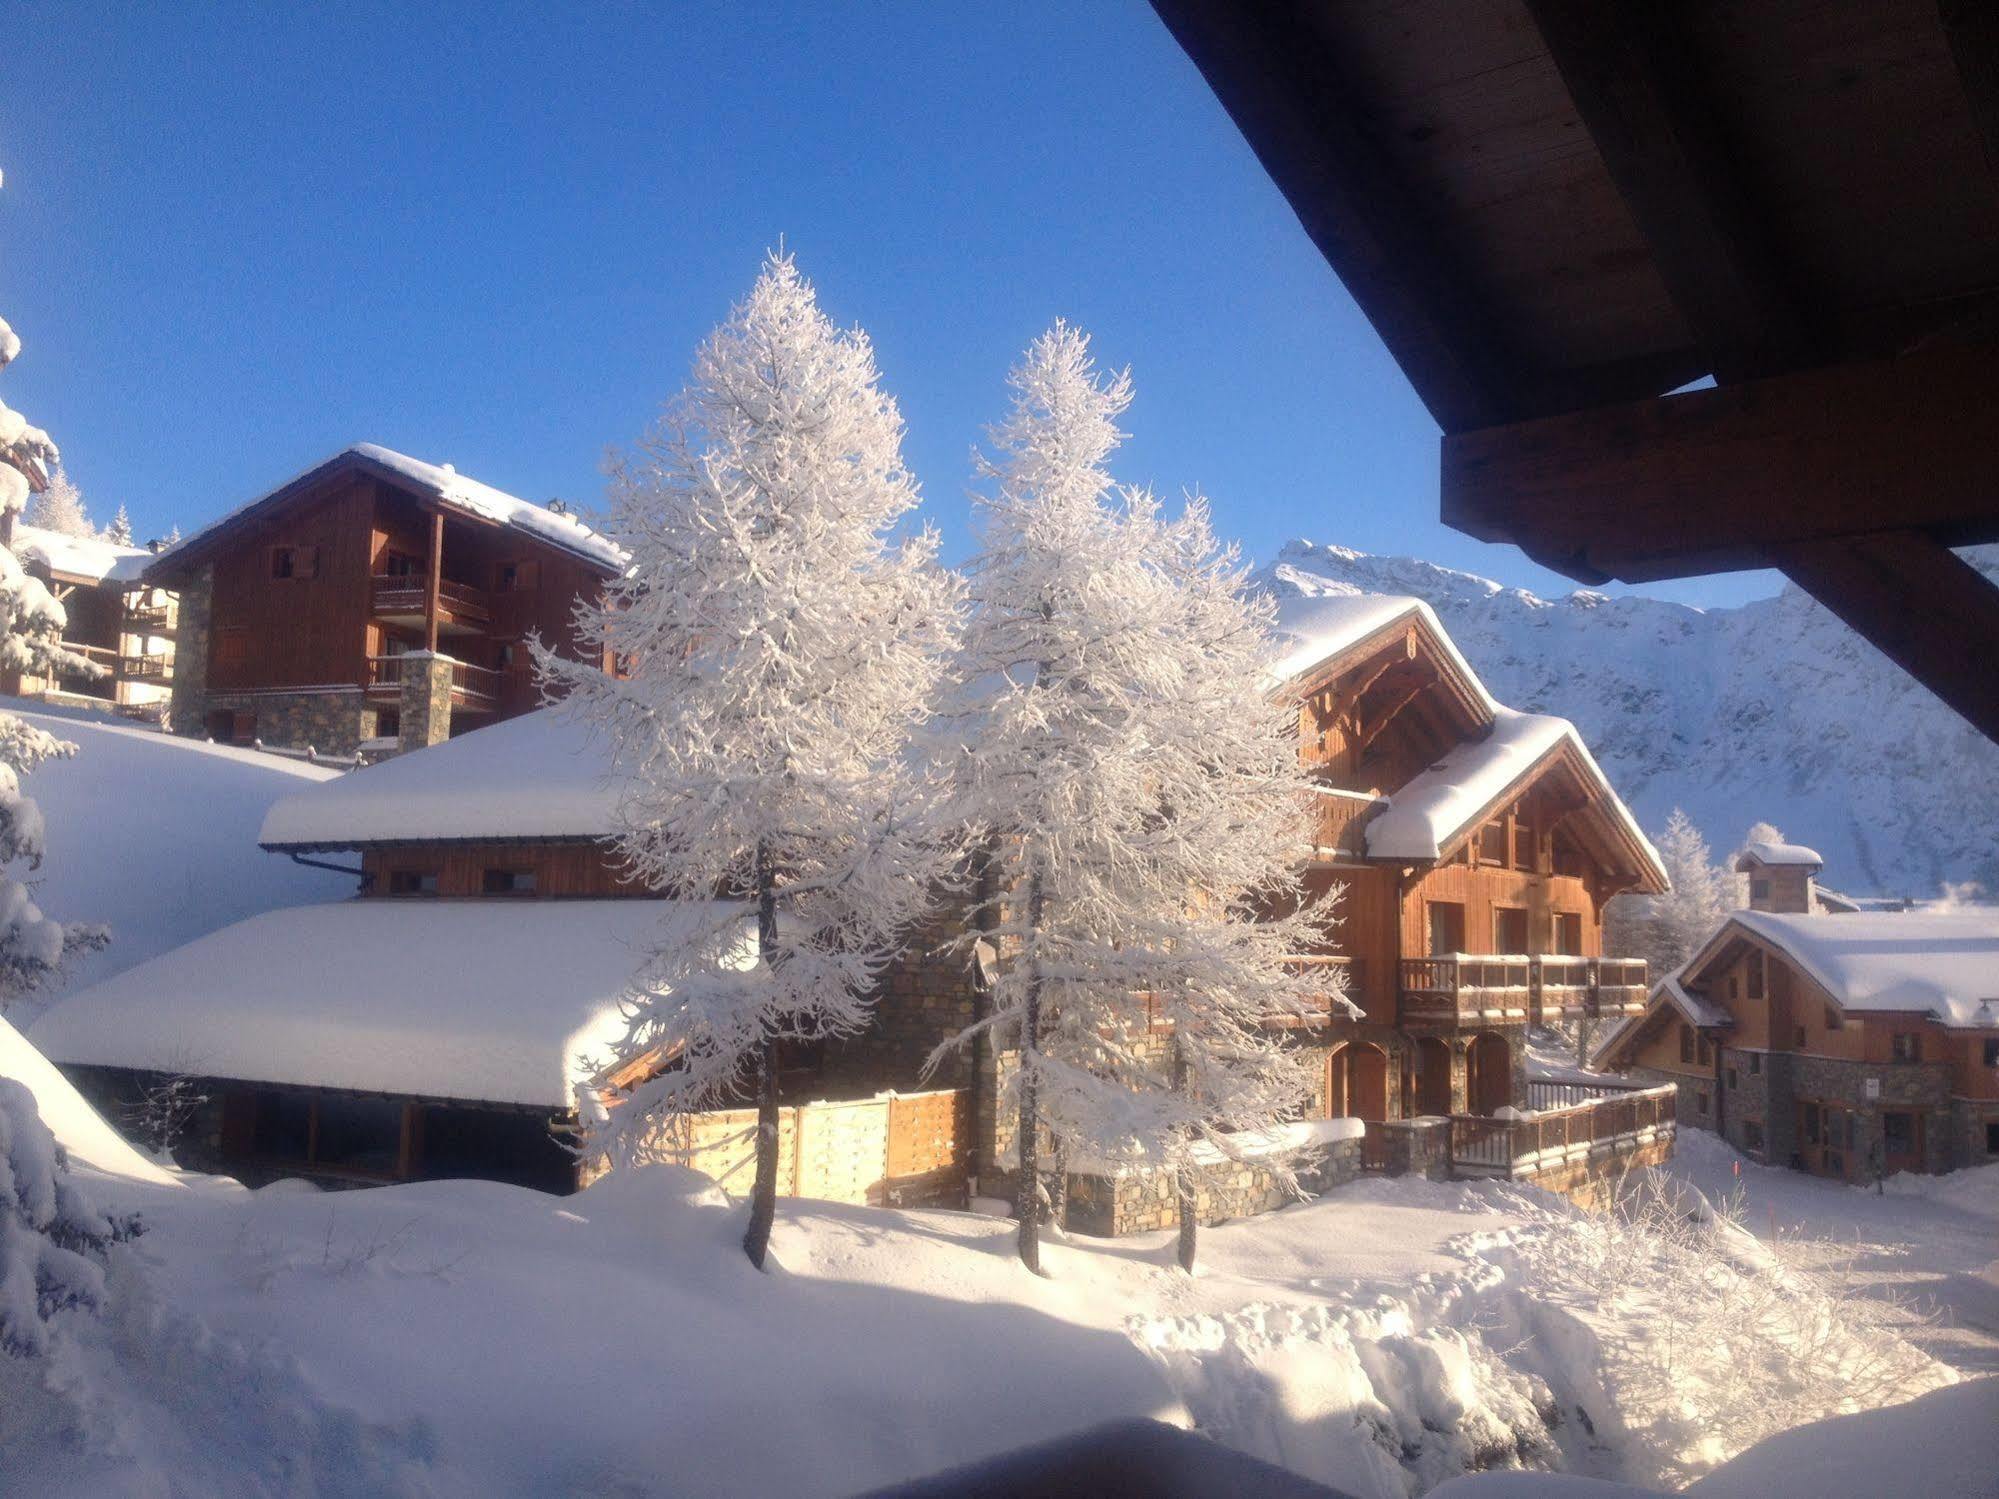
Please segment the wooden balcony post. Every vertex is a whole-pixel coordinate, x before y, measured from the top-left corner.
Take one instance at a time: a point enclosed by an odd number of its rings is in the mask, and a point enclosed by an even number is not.
[[[434,653],[438,647],[438,621],[441,584],[441,558],[443,539],[443,513],[441,509],[433,511],[424,605],[425,650]]]

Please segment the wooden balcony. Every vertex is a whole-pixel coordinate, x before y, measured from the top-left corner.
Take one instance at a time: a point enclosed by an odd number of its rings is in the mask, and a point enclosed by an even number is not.
[[[169,637],[175,632],[171,607],[165,604],[128,604],[124,610],[124,633],[157,637]]]
[[[1533,1020],[1561,1016],[1619,1016],[1641,1012],[1647,998],[1646,960],[1554,954],[1454,955],[1404,959],[1401,968],[1401,1014],[1410,1019],[1457,1024]]]
[[[171,659],[162,653],[126,655],[119,658],[118,676],[124,680],[163,686],[171,684],[172,678]]]
[[[1453,1174],[1523,1179],[1577,1161],[1633,1149],[1672,1136],[1676,1129],[1676,1085],[1620,1090],[1607,1085],[1569,1105],[1534,1113],[1518,1119],[1455,1115],[1450,1118],[1450,1157]]]
[[[505,677],[502,672],[441,656],[451,666],[451,696],[453,708],[473,712],[490,712],[496,708]],[[400,701],[405,671],[412,659],[410,652],[365,657],[366,675],[362,686],[369,701],[384,705]]]
[[[1308,973],[1318,972],[1326,976],[1325,990],[1320,997],[1322,1009],[1315,1011],[1311,1017],[1293,1024],[1321,1026],[1336,1018],[1346,1018],[1345,1009],[1336,1004],[1334,997],[1339,990],[1335,974],[1344,975],[1344,995],[1355,1004],[1363,1003],[1365,968],[1362,960],[1343,954],[1299,954],[1287,960],[1294,969]]]
[[[1365,826],[1384,805],[1380,798],[1318,785],[1310,794],[1315,827],[1312,843],[1319,857],[1365,856]]]
[[[425,624],[426,581],[421,574],[404,575],[377,575],[371,578],[371,611],[377,621],[419,629]],[[439,586],[439,633],[463,634],[488,625],[492,617],[490,602],[485,590],[444,579]]]
[[[1527,1020],[1533,979],[1533,960],[1525,955],[1446,955],[1402,959],[1400,972],[1401,1010],[1403,1018],[1451,1023],[1523,1021]]]

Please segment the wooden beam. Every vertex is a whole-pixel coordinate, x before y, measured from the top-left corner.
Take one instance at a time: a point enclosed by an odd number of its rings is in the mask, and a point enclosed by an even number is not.
[[[1771,548],[1893,529],[1922,529],[1951,547],[1999,540],[1999,483],[1994,483],[1995,412],[1999,412],[1999,345],[1935,349],[1898,359],[1830,367],[1446,437],[1443,444],[1442,511],[1446,522],[1483,540],[1510,542],[1583,582],[1646,581],[1769,564]]]
[[[1527,7],[1612,179],[1648,242],[1657,269],[1721,382],[1797,367],[1807,361],[1812,342],[1796,296],[1797,271],[1782,264],[1736,164],[1739,159],[1717,128],[1717,111],[1701,95],[1683,38],[1679,33],[1680,8],[1670,4],[1614,4],[1599,0],[1527,0]]]
[[[1366,753],[1369,746],[1408,706],[1432,684],[1428,678],[1418,678],[1404,686],[1398,694],[1392,697],[1378,710],[1370,713],[1362,720],[1361,725],[1353,740],[1353,752],[1357,763]]]
[[[1438,423],[1448,432],[1489,425],[1528,414],[1521,404],[1521,362],[1506,348],[1473,281],[1443,248],[1446,242],[1360,123],[1361,111],[1315,5],[1293,0],[1244,5],[1239,0],[1151,0],[1155,11],[1201,72],[1318,247],[1376,330]]]
[[[438,648],[441,581],[441,558],[444,530],[442,509],[433,509],[424,608],[425,650],[434,654]]]
[[[1990,653],[1999,638],[1999,588],[1949,549],[1919,532],[1897,531],[1862,537],[1796,544],[1772,550],[1771,560],[1866,639],[1922,682],[1987,737],[1999,742],[1999,672],[1994,671]]]
[[[1937,0],[1939,22],[1954,63],[1971,120],[1979,135],[1989,169],[1999,178],[1999,9],[1988,0]]]

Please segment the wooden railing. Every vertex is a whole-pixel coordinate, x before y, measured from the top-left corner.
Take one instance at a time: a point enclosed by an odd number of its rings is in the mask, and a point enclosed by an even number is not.
[[[496,701],[505,678],[502,672],[453,659],[451,663],[452,690],[474,703],[489,705]]]
[[[1598,1081],[1530,1079],[1527,1084],[1527,1107],[1535,1111],[1565,1108],[1608,1097],[1618,1096],[1643,1090],[1643,1085],[1606,1080]]]
[[[1314,787],[1310,794],[1315,823],[1313,843],[1316,850],[1359,855],[1365,853],[1364,826],[1385,805],[1380,799],[1327,787]]]
[[[165,684],[170,678],[169,659],[163,654],[123,655],[119,660],[118,673],[126,680]]]
[[[1646,1002],[1649,984],[1647,963],[1644,959],[1604,957],[1596,960],[1598,976],[1591,1013],[1605,1015],[1633,1014],[1642,1010]]]
[[[1452,954],[1401,960],[1400,983],[1403,1014],[1413,1018],[1444,1019],[1468,1018],[1526,1019],[1532,975],[1532,961],[1527,955],[1486,955]]]
[[[496,701],[505,678],[504,673],[439,654],[434,658],[450,663],[453,697],[464,699],[467,706],[489,706]],[[414,659],[423,660],[422,656],[407,652],[366,656],[365,688],[378,698],[400,693],[407,665]]]
[[[426,581],[422,575],[376,575],[371,578],[372,611],[376,615],[420,615],[424,612],[427,589]],[[455,618],[484,623],[491,618],[489,599],[483,590],[449,580],[440,580],[439,599],[441,609]]]
[[[128,633],[151,635],[163,635],[169,633],[173,627],[170,607],[165,604],[128,604],[125,610],[124,627]]]
[[[1450,1150],[1453,1172],[1524,1178],[1625,1141],[1635,1144],[1670,1133],[1676,1125],[1676,1086],[1667,1085],[1648,1089],[1618,1090],[1568,1107],[1512,1118],[1453,1115],[1450,1120]]]
[[[1295,954],[1286,960],[1295,970],[1306,973],[1320,972],[1326,974],[1329,981],[1323,994],[1324,1018],[1331,1018],[1335,1007],[1333,1002],[1334,982],[1331,976],[1336,971],[1345,975],[1344,994],[1353,1003],[1361,1004],[1364,991],[1365,969],[1362,960],[1345,954]]]

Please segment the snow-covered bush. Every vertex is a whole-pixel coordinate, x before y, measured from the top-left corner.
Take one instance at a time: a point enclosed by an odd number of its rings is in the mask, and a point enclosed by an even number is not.
[[[108,1216],[93,1207],[69,1176],[64,1153],[40,1117],[33,1094],[19,1081],[0,1077],[0,1352],[17,1357],[40,1355],[48,1350],[54,1318],[67,1308],[98,1309],[104,1294],[103,1256],[111,1244],[131,1238],[140,1230],[137,1218]]]
[[[211,1099],[196,1077],[184,1071],[154,1076],[140,1085],[137,1093],[120,1112],[129,1136],[160,1157],[168,1159],[201,1108]]]

